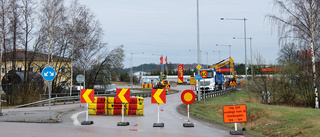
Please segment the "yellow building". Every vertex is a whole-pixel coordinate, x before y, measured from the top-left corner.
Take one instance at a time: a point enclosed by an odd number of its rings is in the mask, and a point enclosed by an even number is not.
[[[21,72],[26,71],[35,72],[41,75],[42,70],[46,67],[48,67],[48,54],[37,53],[35,52],[29,51],[25,52],[24,50],[17,49],[15,53],[11,52],[7,53],[7,54],[2,56],[1,67],[1,81],[3,77],[3,76],[15,67],[15,71]],[[54,80],[56,84],[60,84],[62,88],[66,87],[69,88],[70,86],[70,77],[71,59],[69,58],[56,56],[52,56],[52,63],[50,60],[50,63],[51,67],[55,68],[56,74],[56,76]],[[27,68],[28,64],[30,64],[30,65],[29,69]],[[15,55],[15,60],[13,60],[13,59]],[[27,60],[26,62],[24,61]]]

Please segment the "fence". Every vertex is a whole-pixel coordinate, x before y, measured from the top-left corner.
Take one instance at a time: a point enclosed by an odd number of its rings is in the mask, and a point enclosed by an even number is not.
[[[230,88],[226,89],[217,91],[203,92],[201,96],[200,95],[200,99],[203,99],[205,96],[205,98],[209,98],[218,96],[226,94],[231,92],[236,91],[236,88]],[[196,94],[195,100],[199,99],[198,98],[198,97]]]

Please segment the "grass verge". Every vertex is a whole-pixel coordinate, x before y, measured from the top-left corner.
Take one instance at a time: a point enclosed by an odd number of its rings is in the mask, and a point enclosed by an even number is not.
[[[206,120],[210,122],[215,123],[232,128],[234,128],[234,123],[223,123],[223,112],[222,107],[225,105],[236,105],[245,104],[247,107],[247,116],[248,122],[242,123],[238,123],[238,129],[246,128],[248,134],[256,136],[304,136],[308,137],[313,136],[320,136],[320,109],[304,108],[300,108],[284,106],[271,105],[263,104],[259,103],[259,97],[252,93],[243,91],[238,91],[218,97],[210,98],[205,99],[205,107],[203,101],[199,102],[195,101],[194,103],[190,105],[190,115]]]

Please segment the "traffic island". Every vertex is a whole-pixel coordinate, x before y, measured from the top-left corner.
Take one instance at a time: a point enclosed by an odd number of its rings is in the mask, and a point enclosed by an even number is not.
[[[164,127],[164,123],[155,123],[154,122],[153,127]]]

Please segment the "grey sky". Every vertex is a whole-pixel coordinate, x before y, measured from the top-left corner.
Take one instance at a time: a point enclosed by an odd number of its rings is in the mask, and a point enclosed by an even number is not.
[[[196,7],[196,0],[95,0],[91,1],[87,0],[80,0],[80,3],[85,5],[93,11],[97,19],[101,22],[105,35],[104,40],[110,48],[123,44],[125,51],[125,68],[130,68],[130,63],[131,53],[139,53],[144,52],[144,54],[133,54],[133,67],[145,63],[159,63],[160,54],[168,57],[168,62],[177,63],[197,63],[197,56],[196,52],[197,48]],[[233,37],[244,38],[244,26],[243,21],[237,21],[231,20],[221,21],[220,17],[231,18],[247,19],[247,38],[252,37],[252,45],[253,53],[260,53],[265,60],[267,64],[276,62],[277,54],[279,50],[277,39],[277,32],[271,29],[272,25],[265,17],[265,15],[274,12],[273,7],[272,0],[199,0],[200,28],[201,63],[206,64],[213,64],[219,61],[219,53],[214,51],[221,51],[220,60],[229,57],[229,48],[226,46],[217,47],[216,44],[227,45],[231,45],[231,55],[234,59],[236,63],[245,63],[244,43],[243,39],[234,40]],[[250,41],[247,39],[247,56],[250,60]],[[208,54],[208,62],[207,57],[206,51]]]

